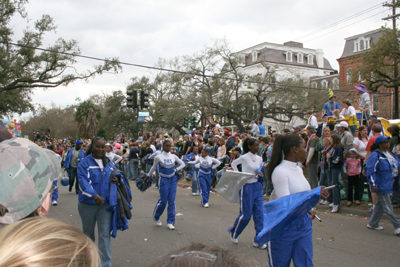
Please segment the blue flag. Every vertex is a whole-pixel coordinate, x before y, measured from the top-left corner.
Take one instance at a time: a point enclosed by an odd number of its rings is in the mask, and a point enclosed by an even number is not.
[[[279,238],[285,233],[285,229],[294,221],[298,218],[303,216],[308,213],[311,209],[317,205],[320,198],[321,188],[320,186],[312,190],[301,192],[276,199],[263,205],[263,229],[257,236],[257,242],[260,246],[272,240]]]

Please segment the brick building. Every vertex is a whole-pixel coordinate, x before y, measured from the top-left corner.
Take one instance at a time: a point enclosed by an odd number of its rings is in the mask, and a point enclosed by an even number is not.
[[[372,44],[378,41],[382,34],[381,29],[371,31],[346,38],[345,39],[345,44],[343,52],[340,58],[337,60],[339,64],[339,81],[340,89],[335,91],[339,104],[341,99],[350,99],[352,102],[356,99],[360,98],[358,91],[353,88],[363,82],[359,76],[359,82],[354,84],[351,81],[354,75],[361,76],[357,72],[357,67],[359,63],[360,55],[370,49]],[[378,93],[370,93],[372,106],[371,112],[379,117],[389,118],[388,119],[392,118],[392,106],[393,100],[391,94],[392,89],[381,87]],[[354,107],[358,110],[358,104],[354,103]]]

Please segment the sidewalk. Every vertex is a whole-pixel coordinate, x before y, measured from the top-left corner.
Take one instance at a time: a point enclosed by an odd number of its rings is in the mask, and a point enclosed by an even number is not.
[[[369,202],[367,201],[362,201],[360,205],[357,205],[353,203],[353,205],[349,207],[347,207],[347,200],[342,200],[341,205],[342,205],[338,213],[339,214],[346,214],[355,215],[367,218],[370,218],[371,214],[367,210],[372,206],[368,206]],[[178,186],[181,187],[189,187],[193,186],[191,181],[187,181],[184,179],[182,179],[178,181]],[[329,212],[332,208],[327,205],[323,205],[317,204],[316,209],[320,211],[325,211]],[[393,208],[395,216],[400,220],[400,208],[397,204],[393,204]],[[268,201],[268,197],[264,197],[264,201],[266,202]],[[388,219],[384,213],[383,218],[384,219]]]

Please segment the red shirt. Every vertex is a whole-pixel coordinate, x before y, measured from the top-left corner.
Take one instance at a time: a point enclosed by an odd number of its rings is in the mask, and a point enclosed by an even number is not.
[[[366,147],[366,151],[370,151],[370,148],[374,142],[377,137],[381,135],[379,134],[369,139]]]

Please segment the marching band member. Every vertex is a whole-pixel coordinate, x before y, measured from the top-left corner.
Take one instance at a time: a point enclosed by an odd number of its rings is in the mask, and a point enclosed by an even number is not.
[[[262,191],[263,190],[262,181],[262,177],[258,178],[255,175],[262,176],[261,168],[263,167],[263,161],[261,157],[257,155],[259,148],[259,143],[257,139],[253,138],[247,138],[243,144],[244,155],[233,161],[231,165],[234,171],[238,171],[238,165],[242,164],[242,172],[247,173],[254,174],[255,176],[245,184],[239,192],[240,202],[240,212],[233,226],[228,229],[232,243],[237,244],[238,242],[238,237],[250,221],[252,216],[255,224],[256,235],[255,236],[253,246],[258,248],[259,247],[256,241],[256,237],[263,227],[263,216],[262,207],[264,203]],[[261,247],[261,249],[266,249],[266,244]]]
[[[220,161],[216,159],[209,156],[210,152],[208,148],[207,149],[203,149],[201,152],[201,157],[198,158],[194,161],[189,161],[188,164],[192,164],[194,165],[200,163],[199,173],[199,177],[198,177],[200,193],[202,199],[201,203],[203,207],[208,208],[209,206],[208,202],[209,198],[210,191],[212,179],[211,172],[212,169],[216,169],[221,163]]]
[[[153,217],[156,222],[157,226],[163,226],[160,218],[168,202],[167,228],[171,230],[175,229],[174,222],[175,224],[175,200],[178,180],[175,174],[175,165],[177,162],[179,165],[176,169],[178,171],[184,168],[185,163],[176,156],[170,153],[171,149],[171,141],[165,140],[163,143],[163,151],[160,155],[156,156],[152,167],[144,180],[148,180],[152,175],[154,171],[158,168],[159,174],[160,176],[158,184],[160,195],[160,197],[154,210]]]

